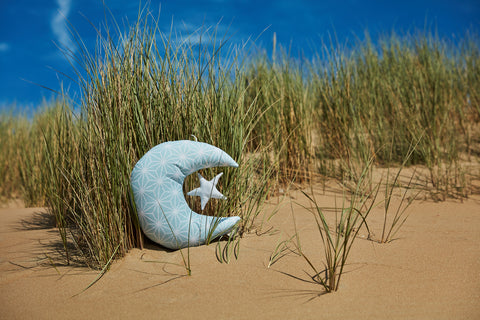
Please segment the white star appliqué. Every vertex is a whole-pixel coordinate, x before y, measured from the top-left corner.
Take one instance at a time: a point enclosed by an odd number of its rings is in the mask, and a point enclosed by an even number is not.
[[[223,172],[212,179],[213,180],[208,181],[199,174],[198,173],[198,177],[200,182],[200,187],[193,190],[187,193],[187,195],[192,196],[199,196],[201,199],[201,209],[203,210],[209,199],[212,198],[226,200],[226,197],[217,190],[216,186],[220,178],[223,174]]]

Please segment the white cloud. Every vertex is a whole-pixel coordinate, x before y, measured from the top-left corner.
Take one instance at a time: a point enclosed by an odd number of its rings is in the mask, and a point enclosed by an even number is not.
[[[67,20],[71,9],[72,1],[70,0],[56,0],[58,7],[55,14],[53,16],[51,22],[51,27],[54,34],[59,45],[67,48],[75,52],[75,47],[70,35],[68,28],[68,24]]]
[[[4,42],[0,42],[0,52],[6,52],[10,49],[10,45],[8,43]]]

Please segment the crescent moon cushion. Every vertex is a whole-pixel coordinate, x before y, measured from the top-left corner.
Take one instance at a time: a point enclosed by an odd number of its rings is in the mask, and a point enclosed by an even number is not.
[[[131,185],[137,210],[140,226],[147,237],[157,243],[171,249],[177,249],[204,244],[209,239],[213,239],[228,233],[233,229],[240,219],[239,217],[213,217],[198,214],[189,208],[183,193],[183,182],[186,177],[200,169],[223,166],[238,167],[238,165],[227,153],[216,147],[206,143],[186,140],[161,143],[150,150],[137,162],[131,174]]]

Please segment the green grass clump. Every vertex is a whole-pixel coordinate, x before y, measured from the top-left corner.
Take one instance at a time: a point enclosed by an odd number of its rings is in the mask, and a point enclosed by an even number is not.
[[[152,16],[145,16],[123,34],[117,43],[107,27],[104,34],[100,34],[94,56],[85,51],[81,57],[72,57],[81,64],[77,68],[83,93],[81,111],[76,118],[69,109],[64,109],[56,120],[55,131],[48,140],[50,163],[49,204],[64,234],[69,230],[76,244],[83,252],[92,266],[104,266],[115,253],[122,257],[131,247],[143,247],[143,239],[130,190],[130,174],[136,162],[152,147],[166,141],[190,139],[193,134],[200,141],[215,145],[230,154],[240,165],[239,169],[223,168],[222,190],[229,200],[208,208],[204,213],[217,216],[238,215],[244,219],[240,230],[246,230],[253,222],[268,192],[270,170],[263,165],[264,149],[261,145],[256,151],[261,157],[251,156],[247,148],[250,134],[261,113],[256,104],[244,102],[245,82],[236,62],[235,51],[229,52],[233,62],[226,65],[220,58],[219,53],[225,43],[215,33],[203,35],[207,38],[205,45],[196,45],[185,42],[178,43],[172,36],[162,34]],[[197,182],[191,178],[184,187],[190,190]],[[205,176],[213,175],[213,169],[208,169]]]
[[[313,194],[302,193],[310,200],[312,206],[309,210],[313,213],[321,241],[320,245],[324,250],[325,261],[322,267],[315,265],[303,249],[300,240],[300,235],[296,232],[296,239],[292,240],[298,253],[308,264],[314,273],[311,275],[311,279],[322,286],[325,292],[333,292],[338,290],[340,283],[349,255],[358,233],[363,226],[366,225],[366,220],[374,205],[379,189],[379,184],[370,192],[366,192],[362,187],[364,178],[367,178],[368,165],[362,172],[355,190],[351,195],[349,200],[344,194],[342,208],[334,208],[335,213],[335,217],[334,221],[326,217],[323,210],[318,204]]]
[[[47,158],[45,140],[45,134],[51,130],[52,123],[52,119],[61,107],[60,101],[53,101],[55,102],[45,103],[31,118],[21,114],[14,115],[6,112],[0,114],[0,147],[2,151],[0,155],[0,174],[3,178],[0,184],[0,198],[6,199],[13,198],[21,198],[27,207],[38,206],[45,206],[47,202],[46,188],[49,180],[46,169]]]
[[[246,98],[251,103],[257,104],[265,114],[255,127],[252,135],[251,148],[258,144],[271,145],[274,151],[270,158],[270,166],[274,167],[276,179],[283,184],[288,184],[294,177],[297,182],[304,182],[310,180],[313,151],[312,135],[315,129],[314,107],[309,90],[308,80],[309,76],[301,66],[283,54],[282,59],[278,59],[276,63],[268,60],[266,56],[261,56],[253,60],[246,68],[246,80],[248,84]]]
[[[461,166],[462,156],[471,154],[473,129],[479,122],[478,104],[479,78],[473,75],[478,71],[478,47],[472,39],[466,38],[464,43],[457,46],[428,34],[421,34],[400,38],[394,34],[379,40],[377,47],[368,38],[348,55],[344,49],[325,53],[330,63],[316,67],[315,94],[318,100],[320,122],[318,130],[322,139],[321,146],[323,159],[340,159],[338,167],[340,174],[348,179],[358,179],[359,170],[369,157],[375,154],[374,150],[385,150],[375,155],[375,164],[388,165],[401,163],[403,155],[407,153],[411,141],[422,138],[407,164],[424,164],[430,172],[430,184],[436,192],[443,195],[464,196],[468,194],[468,185],[457,185],[463,173]],[[393,152],[389,151],[386,145],[391,145]]]
[[[3,112],[0,116],[0,148],[2,151],[0,154],[0,177],[2,177],[0,184],[0,198],[3,200],[22,196],[22,182],[20,176],[20,168],[17,164],[21,157],[21,149],[25,141],[29,126],[28,120],[24,117],[11,115],[12,113]]]

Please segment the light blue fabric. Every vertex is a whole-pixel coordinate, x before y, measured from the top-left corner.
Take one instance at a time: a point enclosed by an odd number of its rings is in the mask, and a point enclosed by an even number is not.
[[[226,153],[220,149],[205,143],[186,140],[166,142],[156,146],[146,153],[137,163],[131,173],[131,184],[140,224],[143,231],[148,238],[161,245],[171,249],[177,249],[204,244],[209,236],[213,239],[230,232],[240,219],[239,217],[231,217],[217,218],[198,214],[190,209],[184,197],[182,186],[185,178],[200,169],[223,166],[239,167],[237,163]]]
[[[213,198],[226,200],[227,198],[217,190],[216,186],[220,178],[224,174],[222,172],[216,176],[216,177],[209,181],[202,177],[199,173],[197,174],[199,179],[200,187],[197,188],[187,193],[187,195],[194,196],[199,196],[201,199],[201,209],[203,210],[210,198]]]

